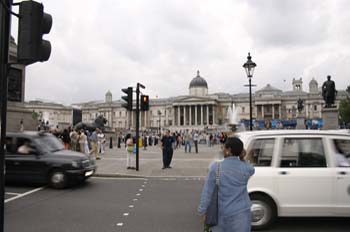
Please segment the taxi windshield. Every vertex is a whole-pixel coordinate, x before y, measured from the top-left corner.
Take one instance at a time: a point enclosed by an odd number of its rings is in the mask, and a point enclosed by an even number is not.
[[[41,136],[35,139],[35,141],[40,147],[42,149],[46,151],[53,152],[59,151],[64,149],[64,145],[55,137],[51,135],[44,135],[46,136]]]

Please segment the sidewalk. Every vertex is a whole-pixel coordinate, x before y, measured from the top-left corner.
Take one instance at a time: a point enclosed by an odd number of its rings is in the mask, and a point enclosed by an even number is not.
[[[194,153],[194,146],[192,146],[192,153],[184,153],[184,145],[179,149],[174,150],[173,158],[171,165],[172,169],[166,169],[162,170],[162,152],[160,146],[155,146],[147,147],[147,151],[140,147],[139,160],[139,171],[126,169],[126,152],[124,146],[121,148],[113,147],[113,149],[106,148],[105,154],[101,156],[101,160],[96,160],[97,170],[94,176],[107,177],[203,177],[207,175],[208,168],[211,162],[220,158],[220,145],[215,145],[214,147],[210,147],[200,144],[198,154]]]

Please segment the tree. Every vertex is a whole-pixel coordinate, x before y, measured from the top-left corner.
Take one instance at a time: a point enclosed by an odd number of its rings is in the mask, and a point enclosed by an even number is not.
[[[340,123],[343,124],[349,124],[350,122],[350,103],[349,99],[342,99],[339,106],[339,115]]]

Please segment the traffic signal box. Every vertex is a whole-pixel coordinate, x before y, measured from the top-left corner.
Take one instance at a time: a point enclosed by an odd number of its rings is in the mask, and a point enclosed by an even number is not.
[[[141,95],[141,111],[148,111],[149,109],[149,96],[147,95]]]
[[[43,34],[47,34],[50,32],[52,25],[52,16],[44,12],[44,8],[42,4],[34,1],[22,1],[19,6],[19,17],[18,40],[18,46],[17,59],[18,63],[28,65],[39,61],[41,62],[46,61],[49,59],[51,52],[51,44],[48,40],[42,40]]]
[[[122,89],[122,93],[123,91],[126,95],[127,96],[122,96],[122,99],[126,102],[121,105],[129,111],[132,111],[133,105],[133,88],[131,87],[127,87],[129,88]]]

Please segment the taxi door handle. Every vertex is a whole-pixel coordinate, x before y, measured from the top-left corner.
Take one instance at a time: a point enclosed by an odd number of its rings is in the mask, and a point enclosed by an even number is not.
[[[346,175],[348,173],[345,171],[341,171],[337,173],[340,175]]]
[[[287,175],[289,173],[286,171],[280,171],[279,174],[282,175]]]

